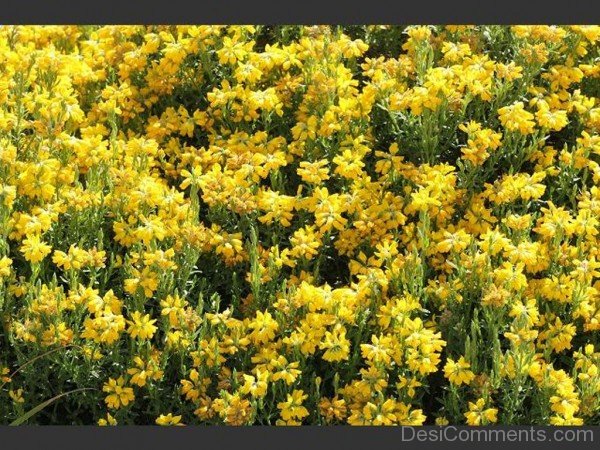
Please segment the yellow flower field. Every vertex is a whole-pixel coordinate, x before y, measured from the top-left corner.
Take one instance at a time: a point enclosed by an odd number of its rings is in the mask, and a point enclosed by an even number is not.
[[[600,424],[600,26],[42,26],[1,26],[0,39],[0,423],[117,425],[136,424],[181,425],[204,424],[251,425]]]

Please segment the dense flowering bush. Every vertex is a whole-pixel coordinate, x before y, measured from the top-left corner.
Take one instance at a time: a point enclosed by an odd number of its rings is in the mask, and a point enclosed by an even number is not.
[[[0,33],[0,416],[2,423],[28,419],[30,423],[99,424],[349,424],[353,425],[492,424],[600,424],[600,79],[600,27],[505,26],[365,27],[165,26],[46,27],[1,27]]]

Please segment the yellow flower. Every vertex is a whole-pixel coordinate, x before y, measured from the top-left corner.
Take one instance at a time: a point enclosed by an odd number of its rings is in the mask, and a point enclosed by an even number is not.
[[[138,338],[142,340],[149,339],[153,336],[157,328],[154,324],[156,321],[156,319],[151,319],[149,314],[142,315],[142,312],[136,311],[131,314],[132,320],[127,321],[129,327],[127,331],[131,336],[133,338]]]
[[[0,281],[1,279],[9,277],[9,276],[11,272],[12,259],[9,258],[5,256],[1,258],[0,259]]]
[[[523,102],[519,101],[511,105],[503,107],[498,110],[500,121],[505,128],[509,131],[517,131],[523,135],[530,134],[534,131],[535,124],[534,120],[534,115],[525,110]]]
[[[106,418],[100,418],[97,422],[99,426],[116,426],[117,422],[115,418],[109,413],[108,412]]]
[[[181,415],[177,416],[173,416],[171,412],[166,415],[162,414],[156,419],[155,423],[162,426],[180,426],[185,425],[181,423],[182,416]]]
[[[244,381],[244,385],[240,388],[240,392],[247,395],[248,394],[255,398],[259,398],[263,397],[267,394],[268,382],[270,374],[266,371],[262,372],[260,369],[256,369],[256,376],[249,375],[245,374],[243,375]]]
[[[449,420],[445,417],[444,416],[440,416],[435,419],[435,424],[439,426],[445,426],[449,424]]]
[[[3,383],[10,383],[12,380],[9,375],[10,374],[10,370],[8,367],[4,367],[0,366],[0,379],[2,382]]]
[[[266,343],[274,339],[276,333],[279,328],[278,322],[274,320],[271,314],[267,311],[263,312],[257,310],[256,317],[250,323],[248,327],[253,330],[248,337],[256,344]]]
[[[38,263],[44,259],[51,251],[51,246],[50,246],[42,241],[39,235],[34,235],[28,237],[24,240],[20,249],[24,256],[26,260],[32,263]]]
[[[319,185],[330,178],[329,173],[328,164],[327,160],[324,159],[313,162],[301,161],[297,170],[298,175],[300,176],[302,180],[308,183]]]
[[[476,426],[483,425],[487,425],[491,423],[495,423],[497,420],[497,416],[498,410],[495,408],[485,408],[485,401],[482,397],[475,402],[468,402],[469,410],[468,412],[464,414],[467,420],[468,425]]]
[[[293,245],[289,255],[294,258],[303,258],[310,260],[318,254],[318,250],[322,244],[315,232],[314,227],[310,226],[306,226],[295,231],[293,235],[290,239],[290,243]]]
[[[449,379],[451,383],[455,384],[459,387],[463,383],[468,386],[475,377],[475,375],[470,369],[470,365],[465,359],[462,355],[457,362],[449,358],[444,368],[444,373],[445,377]]]
[[[125,382],[122,376],[117,379],[109,378],[108,382],[103,385],[103,392],[110,394],[104,399],[109,408],[116,409],[120,408],[122,406],[126,406],[134,400],[135,396],[132,388],[128,387],[124,387]]]
[[[334,399],[322,398],[319,404],[319,411],[321,415],[325,417],[325,420],[329,423],[335,420],[342,421],[346,416],[347,412],[347,408],[345,400],[337,397],[332,398]]]
[[[148,380],[160,380],[163,375],[163,371],[158,369],[155,359],[150,359],[146,364],[141,357],[137,356],[133,359],[135,366],[127,370],[127,373],[132,376],[131,383],[143,387],[145,386]]]
[[[334,362],[348,360],[350,348],[350,343],[346,337],[346,329],[338,323],[331,332],[327,331],[322,341],[318,346],[325,351],[322,358],[326,361]]]
[[[271,362],[272,368],[273,368],[272,381],[275,382],[282,380],[288,385],[290,385],[294,383],[302,373],[298,368],[299,366],[299,362],[288,362],[286,358],[282,354],[278,358]]]
[[[23,397],[23,390],[24,389],[21,388],[14,390],[9,390],[9,396],[13,401],[14,402],[20,404],[20,403],[24,403],[25,401]]]
[[[283,420],[287,421],[295,419],[301,420],[309,415],[308,410],[301,403],[308,398],[308,394],[304,394],[303,390],[294,390],[292,394],[288,394],[286,402],[281,402],[276,405],[281,412],[281,416]]]

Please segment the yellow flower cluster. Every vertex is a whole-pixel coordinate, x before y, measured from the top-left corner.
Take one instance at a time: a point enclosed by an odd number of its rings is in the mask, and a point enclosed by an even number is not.
[[[33,417],[41,423],[290,425],[311,424],[391,425],[454,424],[598,424],[600,404],[600,26],[418,26],[414,27],[248,26],[2,26],[0,34],[0,417],[11,420],[60,393],[72,392]]]

